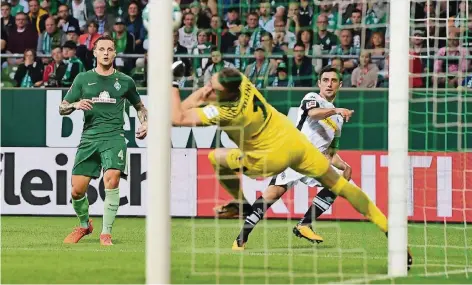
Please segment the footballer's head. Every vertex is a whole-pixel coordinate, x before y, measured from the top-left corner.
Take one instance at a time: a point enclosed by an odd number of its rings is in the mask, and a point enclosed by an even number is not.
[[[320,71],[319,75],[318,86],[320,89],[320,95],[324,97],[329,101],[333,101],[338,93],[339,89],[342,85],[341,76],[337,68],[330,66],[326,66]]]
[[[115,44],[113,38],[109,36],[101,36],[101,37],[97,39],[94,45],[93,52],[93,53],[97,60],[97,64],[106,67],[111,67],[113,64],[116,54]]]
[[[234,68],[224,68],[213,75],[208,85],[212,89],[210,97],[211,98],[213,97],[220,101],[233,101],[238,99],[240,95],[240,91],[239,88],[241,84],[242,80],[242,76],[238,69]]]

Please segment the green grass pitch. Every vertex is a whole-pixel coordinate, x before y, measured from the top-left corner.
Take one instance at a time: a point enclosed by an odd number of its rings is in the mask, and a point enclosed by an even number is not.
[[[231,246],[240,229],[241,222],[237,220],[189,219],[172,219],[172,242],[171,283],[325,283],[332,282],[367,283],[472,283],[472,226],[461,224],[427,224],[411,224],[409,230],[409,241],[412,246],[415,264],[408,277],[391,280],[385,277],[387,270],[387,239],[373,224],[362,222],[316,222],[315,228],[325,239],[324,243],[315,245],[292,235],[291,230],[296,221],[274,220],[264,221],[253,231],[244,253],[231,252]],[[101,227],[101,219],[94,218],[95,232],[76,245],[63,245],[62,240],[77,222],[77,218],[51,217],[2,217],[1,264],[1,283],[144,283],[145,220],[137,218],[118,218],[115,224],[113,234],[115,245],[109,249],[101,247],[98,240]]]

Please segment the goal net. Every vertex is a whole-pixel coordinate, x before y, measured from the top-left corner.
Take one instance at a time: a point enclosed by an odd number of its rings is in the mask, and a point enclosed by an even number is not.
[[[299,183],[290,189],[267,212],[251,233],[245,251],[234,252],[232,246],[244,223],[244,219],[216,219],[214,208],[233,200],[221,185],[207,155],[213,148],[236,148],[225,132],[213,127],[172,128],[171,208],[172,222],[171,247],[171,283],[326,283],[330,282],[363,283],[378,280],[387,282],[440,283],[447,279],[455,283],[471,283],[472,277],[472,190],[472,2],[450,0],[438,1],[424,0],[410,1],[410,15],[390,15],[390,0],[304,1],[207,1],[182,1],[183,25],[177,33],[179,45],[186,49],[184,53],[174,54],[174,59],[188,60],[192,68],[185,78],[181,95],[185,97],[208,81],[208,77],[223,66],[233,66],[240,69],[260,90],[269,103],[295,123],[300,102],[308,92],[317,92],[317,72],[326,65],[336,66],[342,72],[343,86],[335,102],[336,106],[355,110],[354,117],[343,126],[339,155],[353,168],[352,182],[360,187],[384,213],[388,215],[389,117],[389,89],[394,92],[396,87],[389,84],[393,77],[409,72],[408,112],[396,114],[408,118],[408,183],[407,187],[408,243],[413,255],[413,266],[405,280],[392,279],[387,274],[388,263],[387,238],[342,198],[337,198],[329,209],[313,223],[313,230],[325,239],[323,243],[313,244],[294,235],[293,228],[304,214],[322,187],[312,187]],[[405,17],[410,23],[410,34],[403,37],[410,41],[409,66],[399,70],[389,70],[392,27],[388,24],[392,17]],[[253,179],[240,174],[241,186],[248,201],[252,204],[269,185],[270,178]],[[312,72],[303,70],[295,59],[300,51],[307,57]],[[150,191],[162,191],[149,186]]]

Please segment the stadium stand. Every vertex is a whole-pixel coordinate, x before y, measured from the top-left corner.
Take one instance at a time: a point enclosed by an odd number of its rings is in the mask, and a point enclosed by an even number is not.
[[[335,63],[343,74],[345,87],[375,88],[388,86],[388,60],[389,34],[387,26],[389,14],[389,1],[307,1],[234,1],[212,0],[188,1],[181,0],[180,4],[184,15],[181,28],[174,32],[174,50],[177,58],[184,59],[190,67],[182,83],[183,87],[195,88],[204,84],[204,77],[224,66],[235,66],[248,75],[261,87],[280,86],[277,82],[286,80],[290,86],[309,86],[316,81],[316,74],[324,65]],[[148,1],[104,0],[87,1],[83,0],[31,0],[2,2],[2,39],[2,86],[33,87],[50,86],[47,79],[52,75],[54,86],[67,86],[54,72],[64,76],[63,69],[80,62],[82,67],[87,70],[95,67],[91,50],[94,42],[100,35],[109,34],[116,40],[119,56],[115,63],[116,67],[132,76],[141,78],[146,76],[145,60],[147,31],[143,23],[142,12]],[[472,6],[460,1],[412,1],[411,58],[411,87],[455,87],[467,86],[467,77],[471,72],[470,55],[472,47],[472,11]],[[38,81],[24,77],[43,72],[42,80]],[[76,52],[74,58],[70,58],[69,51],[74,44]],[[25,57],[32,52],[34,56],[33,64]],[[448,76],[431,77],[432,73],[442,73]],[[277,66],[283,66],[284,72],[278,72]],[[145,79],[139,84],[145,88]],[[459,59],[443,59],[451,56]],[[221,53],[222,59],[214,56]],[[439,22],[433,19],[447,19]],[[25,72],[29,68],[33,72]]]

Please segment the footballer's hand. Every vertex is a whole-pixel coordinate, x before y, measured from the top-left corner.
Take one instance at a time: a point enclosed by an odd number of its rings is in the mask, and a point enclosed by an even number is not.
[[[208,84],[201,88],[202,92],[202,98],[203,102],[212,102],[217,101],[217,97],[215,92],[213,88],[212,88],[210,84]]]
[[[140,140],[144,139],[147,135],[147,122],[145,122],[142,124],[141,125],[136,133],[136,138],[140,139]]]
[[[335,110],[337,114],[341,115],[345,120],[347,123],[354,112],[354,110],[351,110],[343,108],[336,108]]]
[[[74,104],[74,108],[77,110],[90,110],[94,107],[92,107],[93,101],[89,99],[83,99],[75,103]]]
[[[352,168],[348,165],[346,164],[345,170],[343,172],[343,177],[347,180],[349,181],[351,178],[352,172]]]

